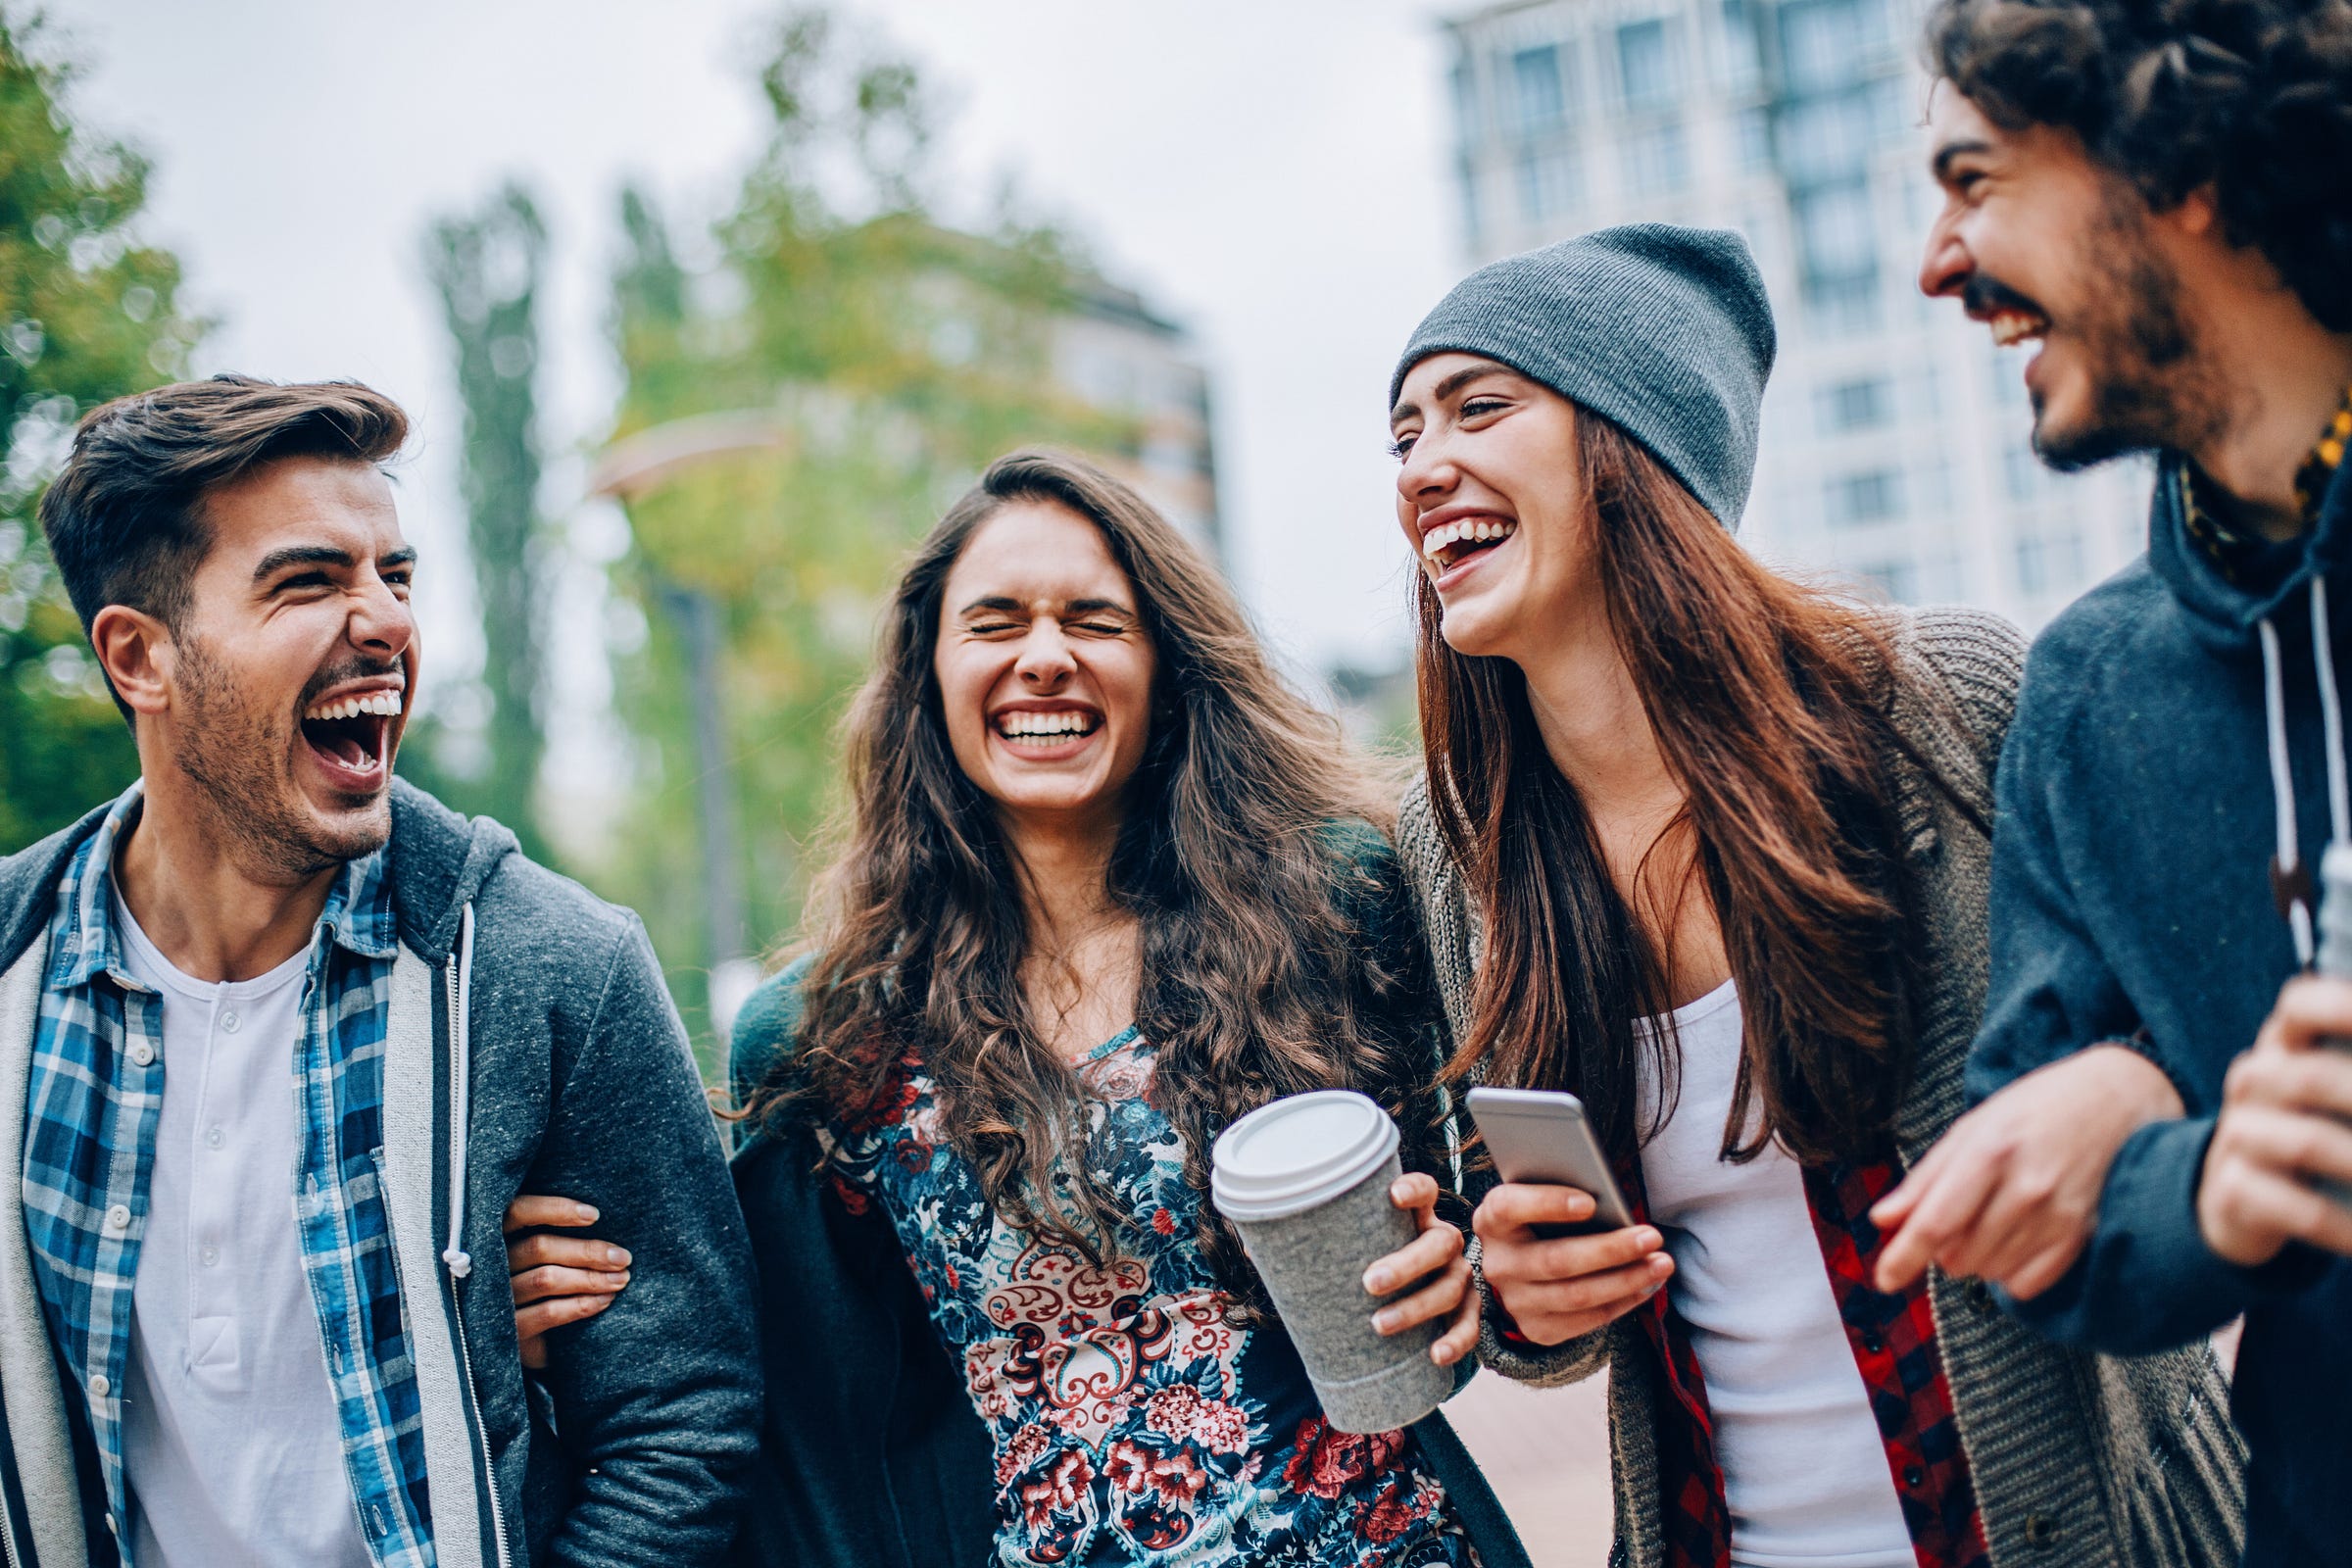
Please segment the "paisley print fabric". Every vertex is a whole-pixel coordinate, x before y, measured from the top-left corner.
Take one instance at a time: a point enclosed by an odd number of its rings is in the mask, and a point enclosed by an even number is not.
[[[1000,1564],[1215,1568],[1461,1568],[1475,1559],[1408,1431],[1363,1437],[1329,1431],[1296,1351],[1277,1326],[1240,1330],[1224,1321],[1225,1299],[1192,1245],[1201,1196],[1185,1182],[1181,1140],[1148,1099],[1154,1053],[1132,1029],[1098,1049],[1080,1068],[1090,1091],[1089,1162],[1133,1217],[1119,1259],[1104,1266],[1001,1221],[983,1197],[977,1174],[941,1140],[932,1084],[911,1067],[881,1114],[826,1130],[837,1194],[856,1210],[881,1202],[994,1445]]]

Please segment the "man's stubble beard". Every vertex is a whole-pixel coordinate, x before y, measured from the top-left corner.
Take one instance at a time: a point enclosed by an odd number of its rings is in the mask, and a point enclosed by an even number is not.
[[[2229,413],[2214,377],[2203,365],[2198,335],[2181,310],[2179,277],[2149,240],[2137,196],[2119,192],[2112,195],[2086,248],[2094,276],[2082,299],[2099,302],[2075,332],[2091,359],[2093,409],[2084,426],[2070,433],[2049,430],[2036,398],[2033,445],[2041,462],[2060,472],[2075,472],[2131,453],[2167,449],[2189,450],[2207,443],[2228,424]]]
[[[389,800],[380,800],[356,830],[338,834],[300,806],[300,791],[292,776],[291,734],[273,733],[270,718],[243,705],[233,679],[198,640],[183,634],[175,639],[179,654],[177,685],[185,715],[173,760],[193,784],[244,861],[261,874],[304,879],[375,852],[389,837]]]

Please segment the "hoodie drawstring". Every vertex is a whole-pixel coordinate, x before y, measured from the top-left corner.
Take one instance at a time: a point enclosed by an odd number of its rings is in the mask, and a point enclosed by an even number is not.
[[[2265,616],[2258,627],[2263,655],[2267,737],[2275,803],[2277,853],[2273,870],[2291,929],[2299,967],[2310,968],[2316,950],[2311,898],[2299,856],[2297,820],[2284,705],[2279,639],[2271,618]],[[2334,671],[2325,576],[2314,574],[2309,585],[2314,652],[2327,750],[2331,846],[2352,846],[2352,784],[2348,784],[2341,703]]]
[[[469,902],[462,909],[460,942],[453,959],[457,966],[451,1020],[452,1060],[451,1074],[450,1187],[452,1197],[447,1247],[440,1256],[455,1280],[469,1276],[472,1260],[462,1245],[466,1202],[470,1072],[470,985],[474,940],[474,909]]]

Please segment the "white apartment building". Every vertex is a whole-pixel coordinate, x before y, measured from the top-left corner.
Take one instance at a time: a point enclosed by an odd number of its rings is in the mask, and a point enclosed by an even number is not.
[[[2144,548],[2149,470],[2134,461],[2069,477],[2050,473],[2032,456],[2021,352],[2001,351],[1949,301],[1924,299],[1916,285],[1922,244],[1940,198],[1927,172],[1918,0],[1509,0],[1448,22],[1456,169],[1467,260],[1480,263],[1614,223],[1648,220],[1734,226],[1749,239],[1776,308],[1781,351],[1764,407],[1762,460],[1741,537],[1776,564],[1845,574],[1908,603],[1965,602],[2003,612],[2032,629]]]
[[[1153,312],[1137,292],[1095,278],[1081,292],[1074,308],[1056,321],[1051,354],[1057,381],[1083,404],[1132,420],[1138,428],[1131,447],[1092,454],[1105,468],[1132,485],[1171,521],[1223,562],[1225,546],[1218,497],[1208,374],[1188,332]]]

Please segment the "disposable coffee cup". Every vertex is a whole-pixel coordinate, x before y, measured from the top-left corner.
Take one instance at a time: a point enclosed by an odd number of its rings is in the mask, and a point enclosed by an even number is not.
[[[1385,1338],[1372,1328],[1371,1316],[1388,1298],[1367,1294],[1361,1281],[1370,1264],[1409,1244],[1417,1232],[1413,1216],[1392,1204],[1388,1191],[1401,1173],[1397,1126],[1374,1101],[1353,1092],[1332,1089],[1278,1100],[1235,1121],[1217,1140],[1212,1152],[1211,1195],[1217,1210],[1235,1225],[1301,1359],[1332,1428],[1357,1434],[1386,1432],[1408,1425],[1433,1411],[1453,1390],[1455,1373],[1429,1358],[1440,1326],[1430,1324]]]

